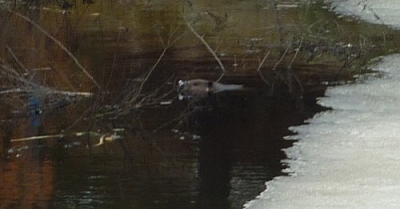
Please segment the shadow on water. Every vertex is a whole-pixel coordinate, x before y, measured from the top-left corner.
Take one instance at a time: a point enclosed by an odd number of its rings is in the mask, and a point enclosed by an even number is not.
[[[193,114],[190,118],[196,122],[197,130],[201,137],[199,144],[199,161],[198,174],[199,180],[197,202],[198,208],[239,208],[247,201],[265,189],[264,182],[270,180],[275,176],[284,175],[280,171],[284,168],[280,161],[285,158],[282,148],[291,146],[292,142],[281,140],[283,136],[290,134],[286,128],[291,125],[300,124],[306,118],[323,109],[314,104],[315,92],[306,95],[303,99],[287,92],[282,92],[277,96],[268,95],[264,89],[240,94],[223,94],[213,97],[203,109]],[[322,89],[318,94],[323,93]]]

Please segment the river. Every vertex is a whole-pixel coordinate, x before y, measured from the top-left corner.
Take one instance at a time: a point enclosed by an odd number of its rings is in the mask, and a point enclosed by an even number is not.
[[[224,2],[206,1],[104,1],[64,1],[0,2],[1,27],[0,42],[4,49],[0,53],[2,75],[0,125],[1,130],[0,153],[0,208],[180,208],[217,209],[240,208],[266,189],[265,183],[277,177],[287,176],[293,165],[281,162],[287,160],[286,149],[299,142],[283,139],[299,131],[288,127],[300,125],[317,113],[328,109],[316,103],[317,98],[322,97],[327,87],[355,82],[354,75],[371,71],[360,67],[372,57],[396,50],[397,33],[386,27],[338,17],[321,1],[228,1]],[[245,91],[217,93],[199,104],[177,99],[177,80],[193,78],[218,79],[223,83],[244,84]]]

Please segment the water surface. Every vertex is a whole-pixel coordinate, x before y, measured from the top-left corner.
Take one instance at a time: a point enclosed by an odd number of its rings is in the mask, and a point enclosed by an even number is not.
[[[394,36],[381,36],[387,28],[376,26],[359,27],[356,21],[338,18],[326,10],[321,2],[296,1],[278,2],[275,8],[269,1],[231,1],[222,3],[213,1],[180,2],[160,1],[92,1],[75,2],[71,8],[51,1],[35,5],[23,3],[17,4],[14,11],[1,10],[2,27],[0,41],[7,49],[0,52],[3,84],[1,101],[0,182],[0,202],[3,208],[241,208],[244,203],[252,199],[265,189],[265,182],[283,174],[281,160],[287,157],[281,149],[293,144],[281,138],[292,133],[286,128],[300,123],[322,109],[315,102],[315,97],[323,95],[326,85],[351,78],[355,69],[351,67],[354,62],[362,63],[372,54],[391,49],[396,41]],[[188,28],[188,23],[205,39],[225,66],[226,74],[220,82],[244,84],[247,91],[223,93],[195,106],[187,101],[177,101],[175,85],[178,79],[203,78],[217,80],[223,70],[202,42]],[[117,139],[96,147],[101,138],[108,138],[118,135]],[[362,39],[362,47],[349,47]],[[0,3],[5,8],[12,8],[12,4]],[[302,50],[297,55],[296,48],[301,45]],[[74,92],[75,95],[66,96],[65,92]],[[286,48],[290,49],[279,61]],[[81,96],[91,92],[94,96]],[[258,69],[266,79],[261,79]],[[19,90],[12,93],[3,90]],[[261,65],[264,56],[267,60]]]

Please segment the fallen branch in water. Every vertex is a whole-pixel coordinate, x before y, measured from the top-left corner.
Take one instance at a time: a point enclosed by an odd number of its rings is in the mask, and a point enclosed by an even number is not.
[[[49,94],[57,94],[67,96],[79,96],[88,97],[93,96],[93,93],[89,92],[77,92],[61,91],[49,89],[46,88],[46,93]],[[1,94],[20,93],[34,93],[39,91],[36,89],[30,89],[14,88],[16,89],[12,89],[0,91],[0,96]]]
[[[64,138],[66,135],[67,134],[53,134],[51,135],[34,136],[19,138],[15,139],[11,139],[10,142],[22,142],[36,140],[48,139],[59,138]],[[75,132],[67,135],[79,137],[88,135],[93,136],[99,136],[100,134],[96,132],[92,132],[91,131],[87,132]],[[121,131],[119,129],[115,131]]]
[[[89,92],[64,91],[55,89],[41,85],[36,83],[24,76],[19,75],[16,70],[9,66],[5,64],[0,66],[0,77],[4,79],[2,88],[0,91],[0,95],[16,93],[24,93],[45,94],[49,95],[51,94],[67,96],[76,96],[89,97],[93,96],[93,93]],[[8,80],[9,84],[6,84],[5,80]]]
[[[35,140],[45,139],[58,138],[62,138],[65,136],[62,134],[55,134],[57,135],[52,135],[36,136],[28,137],[13,139],[9,140],[12,142],[19,142]]]
[[[98,144],[94,145],[94,147],[100,146],[104,144],[105,141],[110,142],[120,139],[122,139],[122,136],[116,134],[118,133],[114,132],[113,134],[109,135],[105,134],[100,137],[99,142]]]
[[[93,146],[96,147],[103,145],[105,141],[110,142],[123,138],[122,136],[117,133],[122,132],[125,130],[123,129],[113,129],[114,132],[111,134],[104,134],[100,136],[99,141],[100,142]],[[56,135],[51,135],[35,136],[19,138],[15,139],[11,139],[10,142],[23,142],[35,140],[49,139],[58,138],[63,138],[66,136],[63,134],[54,134]],[[79,137],[89,135],[97,136],[100,134],[96,132],[77,132],[70,135],[73,136]]]

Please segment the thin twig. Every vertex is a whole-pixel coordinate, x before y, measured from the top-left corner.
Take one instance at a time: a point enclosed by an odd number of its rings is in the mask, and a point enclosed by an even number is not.
[[[280,43],[283,44],[283,37],[282,30],[283,28],[281,22],[279,10],[278,10],[276,1],[275,0],[271,0],[270,2],[274,11],[275,18],[277,27],[278,27],[278,31]]]
[[[14,53],[12,49],[7,45],[6,48],[13,58],[16,63],[17,63],[20,68],[24,70],[27,75],[29,73],[25,66],[22,64]]]
[[[308,34],[313,34],[313,32],[311,30],[315,25],[324,20],[323,18],[321,19],[320,19],[311,24],[310,25],[307,29]]]
[[[299,86],[301,90],[302,93],[304,90],[303,86],[300,81],[300,80],[297,75],[293,72],[292,67],[292,65],[298,54],[301,49],[304,38],[302,38],[300,42],[299,46],[296,52],[294,57],[292,58],[291,62],[288,67],[288,68],[291,72],[294,77],[299,85]]]
[[[293,63],[296,58],[298,54],[301,49],[304,38],[302,38],[300,42],[299,46],[296,52],[294,57],[292,59],[288,67],[289,68],[291,68]]]
[[[89,131],[87,132],[76,132],[68,134],[55,134],[49,135],[35,136],[19,138],[15,139],[11,139],[10,142],[21,142],[35,140],[47,139],[58,138],[62,138],[66,136],[66,135],[69,136],[80,137],[88,135],[93,136],[99,136],[100,134],[96,132]]]
[[[136,92],[134,96],[130,99],[128,103],[131,104],[139,97],[143,90],[143,88],[145,84],[156,68],[162,59],[165,55],[168,49],[178,40],[182,37],[183,37],[184,34],[181,35],[174,39],[172,39],[172,36],[177,32],[178,28],[177,26],[175,29],[171,30],[168,36],[168,39],[166,43],[160,38],[160,42],[163,44],[164,48],[162,52],[155,63],[150,69],[145,76],[142,82],[140,83],[139,88]],[[140,102],[143,102],[147,97],[144,98],[137,104],[140,105]]]
[[[21,93],[36,93],[41,92],[47,94],[55,94],[69,96],[79,96],[88,97],[93,96],[93,93],[89,92],[77,92],[67,91],[57,90],[44,86],[35,83],[18,75],[12,75],[8,72],[13,72],[15,71],[11,68],[6,66],[1,66],[7,71],[0,71],[0,75],[3,77],[14,80],[14,81],[18,82],[21,87],[17,87],[13,88],[15,86],[13,86],[8,89],[7,89],[0,91],[0,95],[4,94]]]
[[[258,72],[260,72],[261,68],[266,60],[270,53],[270,51],[268,51],[265,56],[264,56],[257,69]]]
[[[303,85],[302,85],[300,80],[296,74],[292,71],[292,74],[296,80],[299,85],[301,92],[305,92],[304,91]]]
[[[262,80],[267,84],[269,84],[269,83],[265,77],[262,73],[261,68],[266,60],[270,53],[270,51],[268,51],[260,63],[257,69],[258,72]]]
[[[216,81],[218,81],[222,78],[226,71],[224,66],[223,64],[216,54],[210,46],[204,39],[204,38],[197,33],[197,32],[185,18],[186,23],[188,27],[191,31],[204,45],[213,56],[219,65],[221,69],[222,73],[222,74],[218,80]]]
[[[34,26],[41,32],[44,34],[60,47],[60,48],[66,52],[69,56],[82,71],[100,90],[101,88],[101,87],[93,77],[80,63],[77,59],[62,43],[36,23],[27,17],[18,12],[14,11],[9,11],[12,13],[28,22]]]
[[[64,137],[64,135],[62,134],[55,134],[57,135],[52,135],[36,136],[28,137],[13,139],[10,140],[10,142],[19,142],[35,140],[43,139],[60,138]]]
[[[139,88],[136,92],[134,96],[131,98],[129,102],[130,104],[136,100],[140,95],[143,89],[144,85],[148,80],[150,76],[156,68],[160,61],[161,61],[165,54],[168,49],[166,46],[161,54],[158,58],[156,62],[149,71],[146,75],[144,79],[140,84]]]
[[[280,63],[283,59],[287,53],[290,46],[291,45],[288,45],[285,50],[281,57],[272,69],[272,70],[276,70],[276,68]]]
[[[56,94],[68,96],[81,96],[88,97],[93,96],[93,93],[89,92],[80,92],[62,91],[56,90],[42,86],[35,84],[37,85],[31,85],[31,87],[29,88],[17,88],[0,91],[0,96],[1,94],[20,93],[29,93],[41,91],[45,92],[48,94]]]

